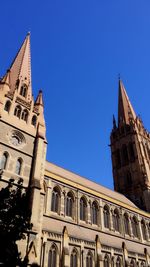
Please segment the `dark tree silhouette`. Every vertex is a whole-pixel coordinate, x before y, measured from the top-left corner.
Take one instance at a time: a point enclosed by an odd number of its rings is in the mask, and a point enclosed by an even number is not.
[[[23,189],[23,179],[20,178],[17,184],[14,186],[14,180],[10,178],[8,185],[4,188],[1,189],[0,194],[0,266],[12,267],[21,266],[26,266],[27,262],[27,257],[23,260],[18,250],[18,245],[17,247],[16,241],[27,238],[26,237],[27,232],[32,228],[32,224],[30,222],[30,216],[31,214],[29,208],[29,194],[28,190]]]

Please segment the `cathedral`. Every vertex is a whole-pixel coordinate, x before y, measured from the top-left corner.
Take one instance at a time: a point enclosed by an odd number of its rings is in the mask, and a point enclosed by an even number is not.
[[[33,262],[42,267],[133,267],[145,267],[150,266],[150,143],[150,135],[144,126],[141,120],[136,114],[127,95],[125,88],[121,80],[119,80],[118,119],[113,118],[113,126],[110,138],[110,142],[114,183],[114,191],[104,187],[54,164],[46,161],[46,154],[47,144],[42,91],[39,91],[35,101],[32,94],[30,54],[30,34],[28,34],[7,72],[0,80],[0,186],[5,188],[10,178],[14,178],[15,184],[22,176],[24,188],[31,187],[31,220],[33,227],[27,238],[18,244],[23,257],[29,247],[29,267]]]

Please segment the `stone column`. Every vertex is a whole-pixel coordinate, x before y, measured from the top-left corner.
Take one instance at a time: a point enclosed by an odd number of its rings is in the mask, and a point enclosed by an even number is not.
[[[52,190],[51,181],[50,180],[48,181],[47,192],[46,207],[46,214],[48,215],[50,213],[51,209],[52,193]]]
[[[61,201],[60,214],[61,216],[65,216],[65,209],[64,211],[65,207],[65,191],[62,191],[61,194]]]
[[[100,199],[99,213],[99,225],[101,226],[101,230],[104,230],[104,221],[103,210],[103,206],[102,199]]]
[[[91,218],[92,214],[90,213],[92,212],[91,208],[93,208],[91,206],[92,204],[90,199],[88,202],[87,200],[87,223],[90,224],[92,223]]]

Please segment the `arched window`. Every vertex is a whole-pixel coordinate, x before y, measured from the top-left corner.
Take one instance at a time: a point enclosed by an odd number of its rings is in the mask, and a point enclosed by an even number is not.
[[[8,100],[5,104],[4,110],[8,112],[10,111],[11,102]]]
[[[58,213],[59,213],[60,209],[60,192],[58,188],[56,187],[54,187],[52,193],[52,198],[51,207],[51,211]]]
[[[91,213],[92,217],[91,215],[92,223],[93,224],[97,225],[98,223],[98,206],[96,202],[94,201],[92,204],[92,210],[91,208],[92,215]]]
[[[56,267],[57,265],[57,249],[53,244],[49,252],[48,263],[48,267]]]
[[[21,108],[18,104],[15,108],[14,115],[18,117],[19,119],[21,115]]]
[[[86,214],[87,204],[85,198],[81,197],[80,202],[80,220],[85,221],[86,221]]]
[[[109,257],[107,253],[104,258],[104,267],[109,267]]]
[[[134,237],[138,238],[139,237],[138,232],[138,222],[136,217],[133,217],[131,222],[132,224],[132,229]]]
[[[23,84],[20,89],[20,95],[24,97],[26,97],[27,93],[27,85],[25,84]]]
[[[32,120],[31,124],[34,126],[36,126],[37,120],[37,118],[35,114],[32,118]]]
[[[126,181],[126,186],[131,186],[132,184],[132,178],[131,173],[132,172],[128,171],[126,173],[126,179],[125,183]]]
[[[109,229],[110,227],[110,217],[109,208],[105,205],[103,210],[104,222],[104,227]]]
[[[25,110],[23,110],[21,117],[21,119],[27,122],[28,116],[28,112],[25,108]]]
[[[121,162],[120,151],[118,148],[115,153],[115,160],[116,168],[120,168],[121,166]]]
[[[1,170],[2,169],[6,169],[8,158],[8,153],[6,152],[5,151],[1,158],[0,165]]]
[[[145,240],[147,239],[146,236],[146,226],[144,220],[142,220],[141,223],[142,233],[144,241]]]
[[[130,142],[128,147],[129,151],[130,160],[133,161],[135,160],[135,155],[134,150],[133,143]]]
[[[122,267],[121,260],[121,259],[118,255],[116,262],[116,267]]]
[[[125,165],[129,163],[128,153],[127,148],[128,147],[124,144],[122,147],[122,159],[123,165]]]
[[[73,196],[71,192],[70,191],[67,195],[66,202],[66,215],[70,217],[73,217],[73,205],[74,201]]]
[[[125,212],[124,217],[124,224],[125,234],[130,235],[129,226],[129,218],[127,214]]]
[[[91,252],[89,251],[86,257],[86,267],[93,267],[93,256]]]
[[[130,263],[130,267],[135,267],[135,260],[131,259]]]
[[[120,228],[119,230],[119,213],[117,209],[115,209],[113,213],[113,224],[114,230],[119,232]]]
[[[15,172],[17,175],[20,175],[22,166],[22,160],[23,159],[19,158],[16,163],[16,167]]]
[[[76,249],[73,249],[72,253],[71,254],[70,263],[70,267],[78,267],[78,257]]]

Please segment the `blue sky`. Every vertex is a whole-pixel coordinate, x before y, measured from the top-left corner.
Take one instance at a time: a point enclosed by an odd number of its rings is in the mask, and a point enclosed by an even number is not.
[[[41,87],[44,93],[45,107],[45,116],[47,128],[48,150],[47,159],[63,167],[111,188],[113,187],[109,141],[110,132],[112,127],[112,114],[117,115],[118,81],[118,73],[120,73],[130,99],[137,113],[141,115],[146,128],[149,129],[150,70],[150,0],[144,0],[67,0],[32,0],[21,1],[15,0],[1,0],[1,6],[0,23],[1,27],[0,50],[0,71],[1,77],[10,64],[21,44],[27,32],[31,31],[32,73],[32,80],[34,97]]]

